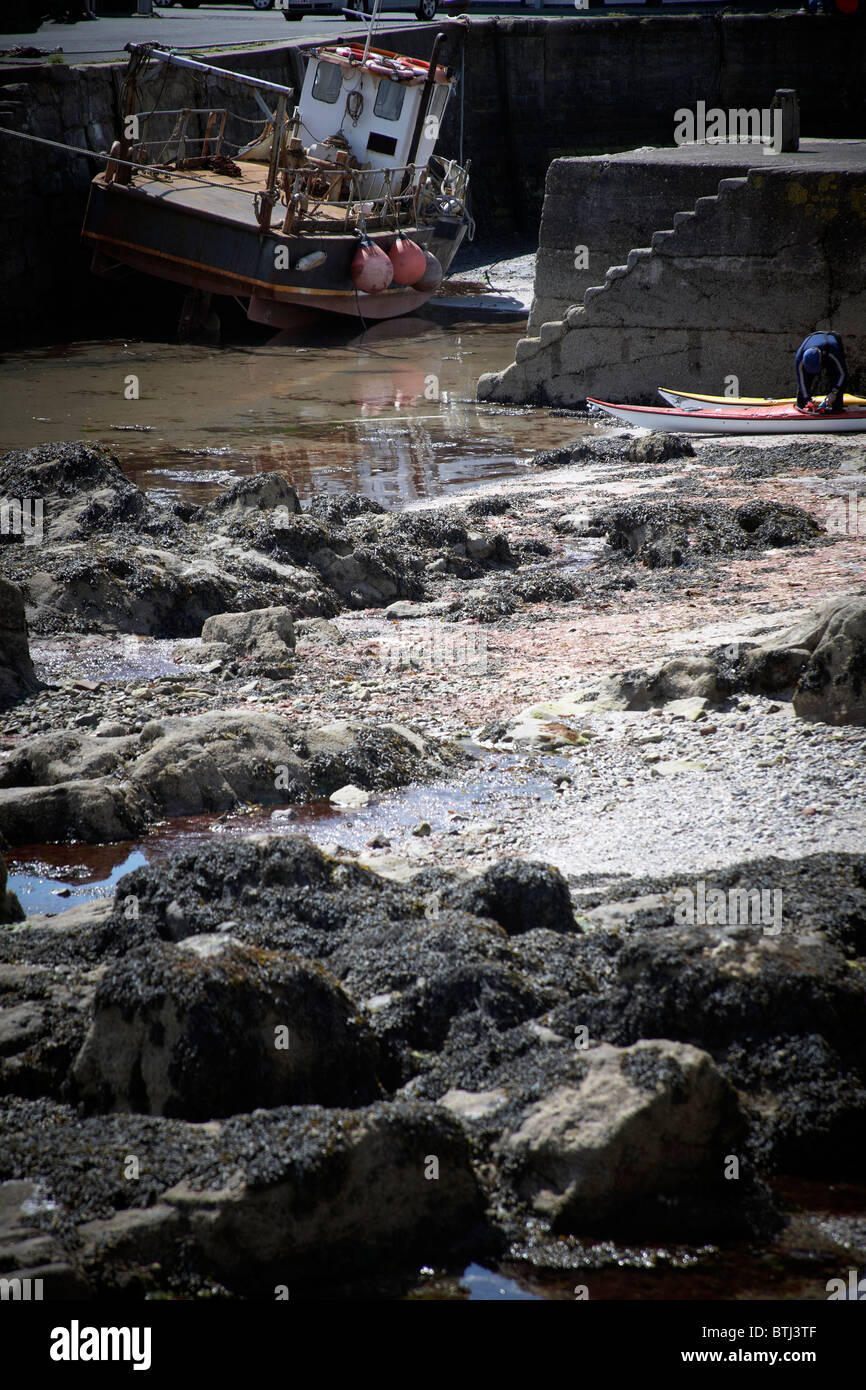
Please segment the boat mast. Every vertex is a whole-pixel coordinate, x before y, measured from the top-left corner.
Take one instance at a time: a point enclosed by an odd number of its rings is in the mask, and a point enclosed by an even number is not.
[[[368,13],[348,8],[343,8],[342,13],[346,18],[356,18],[364,22],[368,27],[367,35],[363,54],[362,63],[366,64],[370,49],[373,35],[381,7],[382,0],[374,0],[372,11]]]

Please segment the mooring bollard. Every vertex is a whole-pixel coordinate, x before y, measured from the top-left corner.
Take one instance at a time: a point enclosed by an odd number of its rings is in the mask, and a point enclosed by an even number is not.
[[[136,17],[153,17],[153,0],[137,0],[137,4]]]
[[[800,119],[799,106],[796,91],[792,89],[778,89],[773,96],[772,107],[781,111],[781,143],[780,152],[795,152],[799,149]]]

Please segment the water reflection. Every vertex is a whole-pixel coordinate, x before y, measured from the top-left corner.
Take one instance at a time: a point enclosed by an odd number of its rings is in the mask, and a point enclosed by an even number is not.
[[[512,410],[477,404],[474,397],[478,375],[510,362],[520,329],[512,325],[471,325],[446,329],[421,319],[404,319],[357,334],[353,328],[319,328],[314,337],[281,335],[264,345],[230,344],[216,348],[160,343],[88,342],[5,357],[1,382],[0,450],[74,438],[103,442],[118,453],[129,476],[143,488],[205,502],[223,486],[227,477],[276,470],[289,474],[301,495],[352,488],[392,506],[520,472],[537,449],[562,444],[595,426],[541,411]]]

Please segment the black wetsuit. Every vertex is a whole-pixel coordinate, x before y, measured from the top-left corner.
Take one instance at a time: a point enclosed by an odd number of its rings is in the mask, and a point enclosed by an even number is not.
[[[803,408],[811,398],[815,383],[823,370],[833,373],[835,378],[828,391],[828,395],[834,394],[835,398],[833,403],[840,409],[843,404],[843,393],[848,374],[842,342],[835,333],[813,333],[804,340],[796,353],[797,395],[797,405]],[[811,374],[806,372],[803,363],[804,354],[811,349],[817,349],[822,357],[821,367],[817,373]]]

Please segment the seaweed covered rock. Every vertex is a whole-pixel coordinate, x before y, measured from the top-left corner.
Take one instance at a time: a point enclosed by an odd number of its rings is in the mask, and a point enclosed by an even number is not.
[[[651,431],[632,440],[626,447],[625,456],[630,462],[645,463],[661,463],[669,460],[695,456],[694,446],[683,436],[659,431]]]
[[[130,952],[112,966],[97,988],[92,1025],[73,1069],[80,1097],[96,1108],[136,1111],[201,1121],[258,1108],[311,1102],[333,1105],[365,1103],[378,1098],[378,1046],[335,981],[312,962],[251,948],[225,934],[197,935],[176,944],[154,944]]]
[[[558,996],[540,991],[514,961],[504,930],[490,919],[448,905],[445,895],[421,884],[396,885],[355,864],[332,860],[300,836],[257,836],[238,844],[214,845],[180,854],[173,859],[170,879],[160,868],[140,868],[125,877],[119,885],[112,914],[93,941],[97,955],[121,954],[146,941],[166,941],[223,930],[257,948],[291,952],[322,961],[364,1012],[376,1034],[388,1043],[408,1077],[416,1068],[412,1050],[437,1050],[461,1020],[471,1017],[480,1031],[506,1029],[541,1012]],[[125,907],[129,898],[136,904],[132,918]]]
[[[689,503],[679,501],[618,503],[595,511],[589,518],[590,534],[605,535],[612,550],[654,568],[685,565],[692,559],[760,551],[768,548],[814,543],[823,530],[814,517],[796,505],[758,499],[735,508],[719,502]]]
[[[411,1278],[421,1258],[454,1257],[485,1245],[484,1199],[472,1166],[469,1143],[458,1122],[440,1107],[408,1101],[380,1102],[359,1110],[297,1105],[239,1115],[204,1125],[158,1117],[122,1114],[82,1117],[63,1104],[13,1099],[0,1104],[0,1173],[21,1190],[11,1194],[17,1224],[9,1236],[19,1245],[23,1234],[43,1236],[39,1256],[74,1263],[81,1291],[142,1294],[167,1287],[186,1293],[204,1291],[215,1279],[233,1294],[274,1299],[275,1284],[309,1294],[375,1272]],[[27,1191],[52,1204],[56,1240],[45,1240],[43,1227],[24,1232],[17,1214],[26,1195],[23,1172],[39,1178]],[[136,1157],[138,1178],[130,1180],[118,1155]]]
[[[210,556],[191,561],[177,552],[132,544],[120,544],[113,532],[111,536],[84,544],[61,545],[18,568],[35,616],[33,625],[43,634],[69,631],[133,633],[161,637],[197,637],[206,618],[243,603],[244,592],[235,576]]]
[[[367,789],[385,789],[438,774],[462,761],[460,752],[396,724],[374,725],[343,721],[304,731],[291,719],[241,708],[148,721],[138,735],[104,738],[78,730],[41,736],[0,760],[0,830],[10,843],[76,838],[92,842],[123,839],[138,833],[155,817],[219,812],[245,804],[279,805],[329,794],[350,781]]]
[[[804,664],[793,697],[794,708],[800,717],[832,724],[866,724],[866,599],[860,597],[829,605],[820,611],[810,632],[793,633],[788,640],[791,645],[798,641],[810,653]]]
[[[546,1021],[564,1036],[585,1025],[591,1036],[623,1047],[650,1037],[685,1042],[708,1051],[759,1120],[762,1149],[789,1171],[845,1173],[859,1169],[866,1104],[866,995],[862,979],[866,944],[866,869],[863,855],[826,853],[791,862],[772,858],[713,872],[707,886],[722,895],[721,919],[702,926],[695,886],[663,885],[646,907],[651,882],[634,886],[641,896],[616,902],[618,919],[630,921],[627,930],[601,936],[607,949],[600,953],[598,931],[584,935],[585,968],[604,988],[577,985],[566,1005],[555,1007]],[[585,914],[592,926],[607,922],[607,905]],[[689,900],[694,921],[684,921]]]
[[[578,930],[574,917],[568,885],[561,873],[551,866],[524,860],[505,860],[493,865],[482,873],[446,893],[446,899],[451,905],[478,916],[489,917],[501,925],[510,937],[534,930],[572,932]]]
[[[625,1050],[603,1044],[588,1050],[583,1057],[584,1074],[579,1083],[558,1087],[527,1109],[518,1128],[504,1135],[499,1151],[502,1163],[521,1196],[559,1232],[610,1232],[625,1228],[660,1235],[730,1230],[742,1224],[742,1194],[737,1183],[726,1181],[726,1164],[740,1152],[746,1129],[735,1094],[705,1051],[674,1042],[650,1039]]]
[[[293,485],[282,475],[275,472],[243,478],[230,485],[226,491],[218,495],[209,505],[209,511],[217,516],[220,525],[232,526],[238,518],[249,512],[279,510],[289,514],[301,512],[301,504]]]
[[[348,521],[361,516],[382,516],[387,514],[385,508],[375,500],[358,493],[345,492],[337,495],[329,494],[315,494],[310,498],[309,505],[310,514],[330,527],[343,528]]]
[[[81,540],[93,535],[113,533],[119,526],[168,533],[180,529],[177,520],[169,510],[150,501],[140,489],[126,478],[117,456],[105,447],[79,442],[48,444],[6,454],[0,461],[0,498],[37,499],[41,502],[45,539],[57,544]]]

